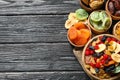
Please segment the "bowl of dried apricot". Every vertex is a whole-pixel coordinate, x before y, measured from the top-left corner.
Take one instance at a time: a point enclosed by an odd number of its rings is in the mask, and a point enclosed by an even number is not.
[[[67,36],[68,40],[73,46],[78,47],[82,47],[87,43],[90,38],[91,40],[91,30],[89,26],[82,22],[77,22],[79,23],[75,23],[72,27],[70,27],[67,33]]]
[[[119,50],[120,46],[120,42],[119,39],[112,35],[108,34],[100,34],[102,35],[98,35],[94,37],[90,40],[88,42],[85,46],[83,50],[82,56],[82,60],[83,64],[82,66],[86,73],[90,76],[96,80],[112,80],[117,79],[120,75],[120,48]]]
[[[116,23],[113,29],[113,34],[120,39],[120,21]]]

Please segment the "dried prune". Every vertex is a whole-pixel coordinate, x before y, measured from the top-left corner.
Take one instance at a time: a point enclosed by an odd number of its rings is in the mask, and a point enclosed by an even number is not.
[[[117,12],[116,10],[115,16],[120,16],[120,10],[118,10]]]
[[[118,10],[120,10],[120,4],[118,0],[115,0],[114,3],[115,8]]]
[[[109,2],[108,7],[111,14],[114,14],[115,10],[115,8],[113,2]]]

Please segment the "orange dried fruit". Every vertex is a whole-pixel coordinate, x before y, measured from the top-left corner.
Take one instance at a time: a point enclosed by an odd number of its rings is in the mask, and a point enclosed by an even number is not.
[[[81,35],[80,36],[85,39],[88,39],[90,36],[90,31],[87,29],[80,29]]]
[[[77,30],[75,27],[71,27],[68,31],[68,35],[70,40],[72,41],[76,39],[78,35]]]
[[[74,26],[77,30],[84,29],[86,29],[87,28],[85,24],[82,22],[77,22],[79,23],[75,23]]]

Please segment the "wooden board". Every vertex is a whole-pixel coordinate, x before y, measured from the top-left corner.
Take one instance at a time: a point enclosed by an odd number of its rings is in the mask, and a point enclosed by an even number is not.
[[[87,75],[83,72],[75,71],[62,71],[56,72],[58,71],[55,71],[51,72],[4,72],[0,73],[0,80],[81,80],[79,79],[86,80],[91,80],[87,77],[84,77]]]
[[[23,14],[22,15],[30,14],[28,15],[41,14],[51,14],[49,15],[54,14],[64,14],[68,13],[72,11],[74,11],[78,8],[80,7],[79,2],[79,0],[56,0],[58,1],[54,0],[0,0],[0,15],[16,15],[21,14],[19,15]]]

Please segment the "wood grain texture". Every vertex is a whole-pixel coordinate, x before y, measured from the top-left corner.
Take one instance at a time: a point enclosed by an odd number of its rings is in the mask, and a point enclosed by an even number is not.
[[[82,80],[80,79],[85,80],[90,80],[84,72],[78,72],[80,71],[74,72],[75,71],[70,72],[72,71],[69,72],[65,71],[59,72],[53,71],[55,72],[11,72],[13,73],[9,72],[0,73],[0,79],[3,80]]]
[[[0,15],[4,15],[19,14],[64,14],[68,13],[72,11],[74,11],[78,8],[80,7],[79,2],[79,0],[56,0],[58,1],[54,0],[0,0]]]
[[[67,39],[66,35],[67,33],[66,34],[67,30],[64,27],[65,20],[67,19],[67,15],[31,15],[27,16],[0,16],[0,43],[4,43],[11,42],[15,43],[16,42],[41,42],[39,43],[46,42],[44,43],[51,42],[68,42]]]
[[[72,50],[71,45],[70,47],[69,43],[30,43],[28,44],[0,44],[0,71],[52,71],[53,70],[58,71],[56,70],[61,71],[65,70],[68,71],[81,71],[83,70],[81,66],[80,66],[73,53]]]

